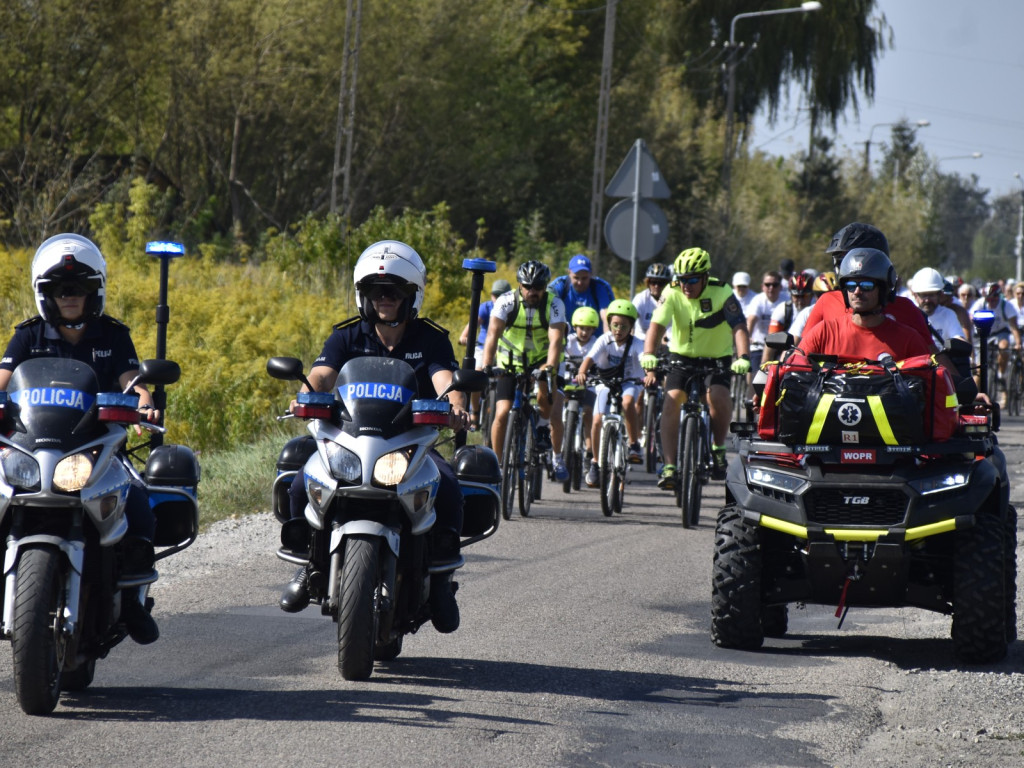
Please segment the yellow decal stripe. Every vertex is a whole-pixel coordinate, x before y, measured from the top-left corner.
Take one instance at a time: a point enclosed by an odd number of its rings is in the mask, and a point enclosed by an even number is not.
[[[832,394],[823,394],[813,416],[811,423],[808,430],[806,441],[809,444],[816,444],[819,440],[829,412],[836,395]]]
[[[867,401],[870,409],[874,417],[880,436],[886,445],[896,445],[897,441],[893,433],[880,398],[878,395],[867,395]]]

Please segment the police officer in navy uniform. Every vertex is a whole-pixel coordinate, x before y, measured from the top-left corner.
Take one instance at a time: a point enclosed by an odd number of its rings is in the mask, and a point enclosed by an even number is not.
[[[372,244],[360,256],[355,266],[354,277],[359,315],[335,325],[307,378],[317,392],[332,392],[341,368],[351,359],[366,356],[388,357],[405,361],[415,371],[419,397],[434,397],[450,385],[453,371],[459,367],[447,331],[429,319],[417,317],[424,297],[426,273],[422,260],[415,250],[401,242],[390,240]],[[450,562],[458,558],[463,511],[463,496],[452,467],[433,449],[429,454],[441,473],[435,506],[436,522],[431,531],[431,558],[434,563]],[[440,632],[453,632],[459,627],[459,613],[452,589],[451,572],[431,575],[430,598],[432,624]],[[287,612],[298,612],[308,605],[307,570],[303,567],[286,588],[280,600],[280,607]],[[307,499],[302,473],[298,473],[289,490],[292,519],[303,517]],[[450,427],[457,430],[465,428],[468,420],[464,394],[452,391],[448,396],[452,406]]]
[[[0,363],[0,390],[6,390],[14,370],[22,362],[31,358],[55,357],[72,359],[89,365],[95,373],[100,391],[122,391],[138,373],[139,361],[128,327],[103,313],[105,304],[106,262],[97,246],[85,237],[73,234],[60,234],[46,240],[37,250],[31,265],[32,284],[39,314],[17,326]],[[126,567],[144,572],[151,571],[156,522],[144,488],[137,483],[130,487],[126,504],[127,532],[125,539]],[[132,639],[141,644],[153,643],[160,635],[155,621],[142,605],[142,591],[124,592],[121,618]],[[154,410],[151,395],[144,385],[135,385],[142,417],[159,424],[159,413]]]

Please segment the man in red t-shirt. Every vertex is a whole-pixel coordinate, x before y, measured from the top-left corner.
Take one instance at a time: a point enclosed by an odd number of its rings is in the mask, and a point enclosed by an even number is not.
[[[885,235],[875,227],[858,222],[853,222],[836,232],[826,250],[833,258],[835,271],[838,275],[841,264],[847,253],[856,248],[873,248],[889,256],[889,247]],[[885,313],[898,323],[915,332],[923,339],[930,351],[937,352],[924,315],[913,301],[890,293],[885,303]],[[804,335],[808,334],[813,328],[827,318],[834,318],[850,313],[843,290],[823,294],[813,306],[804,328]]]
[[[839,269],[839,290],[831,293],[840,295],[849,311],[826,318],[802,336],[799,347],[806,354],[827,354],[845,358],[876,360],[887,355],[897,360],[930,353],[930,344],[916,334],[908,333],[902,325],[888,316],[888,301],[895,284],[895,271],[887,255],[880,250],[872,248],[855,248],[845,255]]]

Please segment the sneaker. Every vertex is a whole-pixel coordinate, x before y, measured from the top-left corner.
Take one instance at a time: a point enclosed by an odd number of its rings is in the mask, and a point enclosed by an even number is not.
[[[542,426],[537,428],[536,433],[536,448],[542,452],[545,451],[549,451],[552,449],[552,445],[550,433],[550,428],[547,426]]]
[[[298,570],[293,578],[286,587],[279,601],[280,608],[285,612],[294,613],[301,611],[309,605],[310,599],[308,588],[308,574],[306,566]]]
[[[596,462],[591,461],[589,468],[585,477],[585,484],[590,488],[598,488],[600,480],[598,467]]]
[[[629,464],[639,464],[643,463],[643,458],[640,443],[636,442],[629,446],[628,457]]]
[[[430,581],[429,603],[431,610],[431,620],[434,627],[438,632],[447,634],[456,631],[460,624],[460,617],[459,610],[454,593],[457,586],[451,581],[451,573],[432,574]]]
[[[127,601],[122,604],[121,619],[133,641],[141,645],[151,644],[159,638],[159,630],[154,619],[137,598],[126,596]]]
[[[667,491],[674,491],[677,480],[677,471],[675,465],[667,464],[662,468],[657,484],[659,489]]]
[[[726,451],[723,446],[722,448],[712,448],[712,455],[713,462],[712,473],[712,479],[717,480],[725,480],[727,472],[727,464]]]
[[[564,482],[569,479],[569,473],[561,454],[555,454],[553,458],[553,469],[556,481],[560,482]]]

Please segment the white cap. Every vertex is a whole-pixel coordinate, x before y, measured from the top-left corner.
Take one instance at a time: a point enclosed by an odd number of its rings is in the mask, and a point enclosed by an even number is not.
[[[750,286],[750,275],[746,272],[737,272],[733,275],[732,282],[732,286]]]

